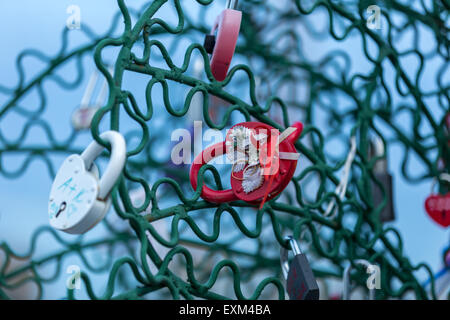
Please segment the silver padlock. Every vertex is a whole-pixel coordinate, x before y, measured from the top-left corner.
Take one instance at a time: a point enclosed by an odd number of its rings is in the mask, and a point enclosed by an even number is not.
[[[393,199],[393,179],[388,171],[387,158],[382,158],[377,161],[374,165],[373,172],[376,180],[380,182],[386,194],[387,199],[387,203],[380,213],[379,217],[381,222],[389,222],[395,220],[395,215]],[[383,142],[380,138],[377,138],[372,140],[369,151],[369,157],[371,158],[384,156],[385,150]],[[377,207],[384,199],[383,190],[373,181],[371,181],[372,200]]]
[[[111,157],[105,172],[100,179],[98,170],[93,161],[100,155],[104,148],[94,140],[81,155],[73,154],[66,159],[58,171],[51,188],[48,209],[50,224],[53,228],[72,234],[81,234],[87,232],[101,221],[108,211],[111,205],[110,192],[122,172],[126,159],[126,144],[122,135],[116,131],[108,131],[101,134],[100,138],[107,141],[111,144]]]
[[[350,294],[352,290],[351,286],[351,282],[350,275],[353,268],[351,264],[344,269],[343,284],[343,300],[349,300],[350,298]],[[372,264],[366,260],[360,259],[353,261],[357,265],[361,265],[365,267],[367,271],[368,269],[369,271],[372,266]],[[375,288],[371,288],[370,290],[369,288],[369,300],[375,300]]]

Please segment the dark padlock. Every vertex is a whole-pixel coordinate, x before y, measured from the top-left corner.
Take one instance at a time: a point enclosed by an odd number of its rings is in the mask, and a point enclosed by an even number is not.
[[[215,40],[215,35],[211,35],[207,34],[209,35],[205,35],[204,43],[203,46],[208,54],[212,54],[214,50],[216,39]]]
[[[387,200],[387,203],[380,213],[379,217],[381,222],[389,222],[395,220],[395,215],[393,199],[393,179],[388,171],[386,158],[382,158],[377,161],[374,166],[374,175],[376,180],[381,184],[383,189],[384,189]],[[384,145],[380,138],[372,141],[370,149],[370,158],[384,156]],[[374,203],[377,207],[384,199],[383,190],[374,182],[376,181],[371,181],[371,185],[372,197]]]
[[[294,254],[294,259],[289,263],[287,258],[288,254],[286,249],[282,248],[281,251],[281,260],[282,268],[286,281],[287,292],[291,300],[319,300],[319,288],[306,256],[301,252],[297,242],[292,236],[286,238]]]

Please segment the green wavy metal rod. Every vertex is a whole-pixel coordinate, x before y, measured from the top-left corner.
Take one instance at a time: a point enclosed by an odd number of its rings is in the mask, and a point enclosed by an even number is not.
[[[167,89],[165,92],[165,103],[167,108],[168,106],[168,111],[172,113],[173,115],[178,116],[183,115],[187,110],[186,108],[184,109],[180,112],[174,112],[174,110],[170,108],[170,103],[168,103],[168,98]],[[146,71],[150,74],[154,76],[161,77],[162,73],[165,71],[158,68],[147,68],[148,69]],[[116,39],[114,40],[108,40],[104,42],[104,44],[100,45],[97,49],[97,58],[99,57],[98,53],[101,49],[103,45],[111,44],[115,45],[119,45],[118,44],[121,40]],[[132,31],[131,26],[132,25],[127,25],[127,21],[126,24],[126,29],[130,31],[132,33],[134,33],[134,37],[136,37],[136,32],[133,32],[138,29],[137,26],[143,26],[144,22],[138,22]],[[135,61],[139,64],[146,60],[146,56],[150,56],[150,50],[145,50],[144,57],[144,58],[137,61]],[[132,66],[132,67],[128,68],[133,71],[141,72],[142,68],[143,67],[140,68]],[[193,82],[192,81],[192,80],[186,77],[186,78],[182,80],[183,83],[190,84],[189,81]],[[169,31],[175,32],[179,32],[179,27],[181,22],[180,22],[178,27],[174,29],[173,28]],[[166,72],[166,74],[164,74],[164,78],[168,78],[170,79],[172,75],[171,74]],[[125,55],[128,55],[129,49],[126,50],[122,49],[122,53]],[[184,66],[177,72],[183,72],[186,67],[186,64],[182,65]],[[112,120],[112,126],[117,125],[117,120]],[[172,70],[176,68],[173,64],[171,65],[169,61],[169,68],[170,66]],[[175,6],[177,7],[177,11],[180,12],[180,7],[176,5],[179,3],[175,2]],[[151,13],[155,6],[151,6],[149,10],[150,14]],[[232,77],[234,69],[230,72],[229,79]],[[205,69],[207,73],[210,78],[210,69],[208,72],[208,68]],[[227,98],[224,94],[221,97],[226,99]],[[157,45],[160,49],[163,45]],[[120,76],[115,76],[116,78],[120,79]],[[123,9],[123,3],[119,3],[120,6],[121,4]],[[179,80],[174,77],[173,80]],[[163,83],[165,83],[160,79],[159,81]],[[227,84],[227,80],[225,80],[225,85]],[[214,94],[218,92],[218,89],[215,93],[213,89]],[[234,100],[229,97],[228,98],[230,100]],[[157,69],[157,72],[153,71]],[[251,81],[251,87],[253,83]],[[211,123],[207,124],[211,126]],[[110,101],[112,100],[110,96]],[[164,53],[163,51],[163,55],[164,57]],[[116,70],[117,72],[117,68],[116,66]],[[148,120],[150,119],[146,119],[144,120]],[[208,119],[206,119],[207,121],[208,123]],[[100,65],[99,68],[101,69]],[[182,20],[181,18],[180,21]],[[153,42],[156,43],[158,42]],[[95,60],[98,61],[100,60]],[[141,124],[142,126],[142,121]],[[94,135],[95,137],[95,132]],[[135,152],[137,151],[132,151]]]

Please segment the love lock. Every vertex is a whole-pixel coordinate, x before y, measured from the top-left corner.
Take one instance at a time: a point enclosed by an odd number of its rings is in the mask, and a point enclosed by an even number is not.
[[[234,126],[228,131],[225,141],[216,144],[207,148],[195,158],[190,171],[190,180],[193,188],[197,189],[197,178],[200,168],[216,157],[221,156],[226,152],[228,158],[233,165],[231,176],[231,189],[225,190],[214,190],[204,185],[202,190],[201,197],[208,202],[220,203],[241,200],[262,206],[266,200],[270,200],[283,191],[294,175],[299,155],[296,151],[294,144],[301,134],[303,127],[302,123],[298,122],[281,133],[276,129],[266,124],[258,122],[244,122]]]
[[[99,173],[94,161],[101,153],[104,148],[94,140],[81,155],[75,154],[71,155],[64,161],[57,174],[52,185],[49,200],[48,212],[51,226],[56,229],[73,234],[81,234],[86,232],[92,228],[103,219],[110,207],[111,203],[110,192],[120,175],[125,164],[126,158],[126,144],[122,135],[115,131],[107,131],[100,135],[100,138],[107,141],[111,144],[111,158],[109,163],[103,176],[99,180]]]
[[[369,159],[377,157],[381,158],[375,164],[373,168],[373,172],[376,179],[382,186],[381,188],[373,181],[371,181],[371,186],[372,198],[376,206],[383,202],[385,196],[386,196],[387,203],[380,212],[379,218],[381,222],[390,222],[395,220],[395,213],[394,208],[393,179],[391,174],[389,173],[388,168],[387,158],[383,141],[379,137],[375,137],[370,143],[369,152]],[[385,194],[383,192],[384,189]]]
[[[430,217],[432,219],[441,226],[445,228],[450,226],[450,192],[445,195],[437,194],[433,194],[427,197],[425,203],[425,207],[426,211]]]
[[[217,17],[210,34],[205,36],[204,47],[207,52],[211,55],[210,65],[213,76],[218,81],[223,81],[226,77],[230,64],[234,54],[239,33],[242,16],[242,11],[235,10],[239,1],[228,0],[227,5],[227,9],[223,10],[221,14]]]
[[[445,193],[447,194],[434,193],[433,190],[435,188],[437,181],[445,181],[446,183],[450,183],[450,175],[447,173],[440,173],[439,178],[434,180],[431,187],[432,190],[430,195],[426,198],[425,203],[425,209],[430,218],[440,225],[445,228],[450,226],[450,192]]]
[[[283,246],[280,251],[280,260],[283,273],[286,280],[286,289],[291,300],[319,300],[320,290],[306,255],[301,252],[299,244],[291,235],[285,238],[294,254],[292,261],[288,263],[288,252]]]

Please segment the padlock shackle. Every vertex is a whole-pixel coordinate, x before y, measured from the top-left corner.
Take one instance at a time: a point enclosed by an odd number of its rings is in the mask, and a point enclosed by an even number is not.
[[[345,268],[343,278],[343,297],[342,295],[343,300],[348,300],[350,299],[351,287],[351,280],[350,278],[351,272],[353,269],[352,263]],[[355,265],[360,265],[365,266],[366,270],[372,265],[369,261],[361,259],[359,259],[354,261]],[[369,300],[375,300],[375,289],[369,289]]]
[[[380,137],[376,136],[370,141],[370,146],[371,150],[370,154],[370,158],[379,157],[383,157],[385,154],[385,146],[382,139]],[[374,171],[377,172],[386,173],[388,169],[387,159],[385,156],[384,158],[378,159],[374,165]]]
[[[119,132],[115,131],[106,131],[100,135],[100,138],[109,142],[111,146],[111,153],[110,160],[104,173],[100,179],[99,184],[98,199],[105,200],[122,172],[126,159],[126,145],[125,140]],[[88,146],[83,152],[81,156],[85,163],[86,170],[89,170],[97,157],[101,154],[104,149],[104,147],[94,140]]]
[[[240,29],[242,17],[242,12],[234,9],[225,9],[216,19],[211,30],[210,35],[215,35],[215,43],[210,60],[210,66],[213,77],[218,81],[223,81],[226,77],[235,51]]]
[[[238,5],[238,0],[227,0],[226,7],[227,9],[231,9],[236,10]]]
[[[280,250],[280,262],[283,274],[285,279],[287,280],[287,277],[289,272],[288,251],[287,249],[286,249],[282,246]],[[288,236],[284,238],[291,248],[294,254],[294,255],[298,255],[302,253],[298,242],[292,235]]]
[[[226,142],[224,141],[215,144],[207,148],[197,155],[191,167],[189,176],[190,178],[190,182],[194,190],[198,189],[197,188],[198,180],[198,175],[200,168],[209,162],[214,158],[223,155],[226,149]],[[204,200],[215,203],[221,203],[240,200],[234,194],[232,189],[224,190],[214,190],[208,187],[204,184],[201,192],[201,196]]]
[[[299,244],[297,240],[292,237],[294,236],[288,236],[287,239],[289,242],[291,248],[295,256],[296,255],[303,253],[301,252]]]
[[[277,181],[276,184],[264,186],[266,189],[262,188],[249,195],[240,193],[237,188],[236,184],[241,182],[232,174],[232,189],[222,190],[214,190],[205,185],[202,186],[201,196],[205,201],[216,203],[221,203],[242,200],[255,204],[260,204],[264,199],[264,194],[268,189],[271,193],[266,197],[270,199],[276,196],[284,189],[291,179],[294,173],[298,156],[293,159],[286,159],[280,156],[283,161],[282,165],[284,170],[284,176]],[[228,152],[227,147],[230,142],[230,130],[225,141],[217,143],[207,148],[196,156],[191,166],[189,175],[192,188],[196,191],[198,183],[198,175],[201,167],[210,162],[211,160]],[[294,130],[285,139],[287,143],[282,143],[283,154],[291,155],[296,151],[294,145],[288,142],[297,140],[302,130],[303,126],[299,121],[292,126]],[[255,122],[246,122],[234,125],[231,129],[241,126],[251,130],[257,128],[268,130],[277,130],[266,124]],[[293,160],[287,164],[285,160]]]
[[[450,183],[450,174],[443,172],[437,178],[433,178],[431,185],[431,194],[435,194],[435,192],[434,190],[437,184],[441,182],[439,181],[443,181],[447,183]],[[439,192],[436,193],[439,194]]]
[[[80,108],[100,107],[105,99],[107,92],[108,87],[106,77],[104,80],[101,88],[95,103],[93,104],[91,102],[94,90],[96,86],[98,80],[99,74],[98,70],[95,70],[91,75],[89,79],[84,93],[80,104]],[[114,70],[112,66],[108,66],[108,71],[112,74]]]
[[[87,85],[81,101],[80,106],[82,108],[89,107],[93,93],[98,77],[98,72],[94,71],[91,75],[88,81],[88,85]]]

